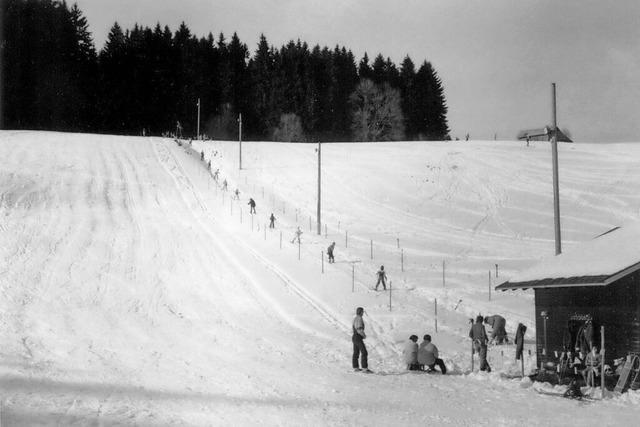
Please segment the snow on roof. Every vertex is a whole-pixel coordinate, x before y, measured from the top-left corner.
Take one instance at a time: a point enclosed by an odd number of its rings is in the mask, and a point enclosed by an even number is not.
[[[622,227],[617,227],[602,234],[597,237],[559,255],[546,258],[531,268],[519,272],[508,281],[495,288],[500,290],[549,287],[588,286],[603,286],[640,269],[640,222],[627,224]]]

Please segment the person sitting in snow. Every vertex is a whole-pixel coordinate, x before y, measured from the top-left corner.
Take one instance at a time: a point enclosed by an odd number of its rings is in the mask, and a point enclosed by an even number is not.
[[[426,368],[427,372],[431,372],[435,370],[435,366],[438,366],[442,374],[446,374],[447,370],[443,360],[439,358],[438,350],[436,346],[431,342],[431,336],[427,334],[423,336],[423,341],[420,345],[418,351],[418,363]]]
[[[601,359],[600,355],[598,352],[597,346],[593,346],[591,350],[587,355],[584,362],[585,368],[581,370],[581,374],[587,386],[595,387],[595,379],[599,374],[599,370]]]
[[[485,328],[483,324],[483,316],[478,315],[475,322],[470,329],[469,336],[472,339],[474,352],[478,353],[480,361],[480,370],[483,371],[491,372],[491,368],[487,360],[487,345],[488,339]]]
[[[418,346],[417,342],[418,338],[416,335],[411,335],[408,340],[405,344],[403,351],[403,359],[407,367],[407,370],[421,370],[418,362]]]
[[[505,318],[499,315],[495,315],[491,316],[484,317],[484,323],[489,325],[492,327],[492,331],[490,339],[491,342],[495,342],[497,344],[503,344],[504,342],[508,343],[508,340],[506,330],[505,331],[506,322]]]

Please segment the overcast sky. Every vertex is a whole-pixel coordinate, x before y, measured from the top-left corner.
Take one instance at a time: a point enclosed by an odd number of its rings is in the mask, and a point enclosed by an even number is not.
[[[576,141],[597,142],[640,141],[640,0],[628,0],[287,0],[75,0],[87,17],[98,49],[102,48],[110,28],[116,20],[123,28],[131,28],[136,22],[145,26],[168,25],[173,32],[183,20],[197,37],[223,32],[229,38],[235,31],[254,55],[260,33],[264,33],[269,43],[278,47],[293,38],[331,48],[337,44],[352,50],[358,61],[366,51],[372,59],[380,52],[398,65],[407,54],[418,65],[426,60],[432,63],[442,80],[449,109],[448,118],[452,136],[463,138],[468,131],[472,139],[513,139],[520,129],[540,127],[551,122],[551,81],[557,84],[559,127],[568,129]]]

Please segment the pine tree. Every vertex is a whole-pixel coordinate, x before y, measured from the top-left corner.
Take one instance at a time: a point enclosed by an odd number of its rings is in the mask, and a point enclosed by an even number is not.
[[[441,140],[446,138],[449,132],[446,115],[447,113],[447,108],[441,81],[430,63],[425,61],[416,74],[415,78],[414,93],[416,97],[416,103],[415,112],[419,119],[417,123],[417,131],[421,139],[436,140]]]

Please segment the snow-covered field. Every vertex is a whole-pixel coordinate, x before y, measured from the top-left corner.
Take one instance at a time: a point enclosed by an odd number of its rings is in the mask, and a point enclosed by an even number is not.
[[[499,293],[488,289],[554,251],[550,145],[492,141],[326,144],[322,146],[322,234],[317,235],[317,145],[243,142],[242,170],[238,170],[238,142],[197,142],[179,147],[172,139],[0,131],[0,421],[2,426],[47,425],[593,425],[635,425],[640,413],[640,391],[586,404],[536,393],[547,386],[506,377],[519,373],[510,345],[490,349],[491,374],[470,372],[468,318],[479,313],[505,315],[511,336],[518,322],[528,325],[528,349],[535,348],[532,291]],[[640,144],[564,144],[559,147],[563,249],[640,217]],[[452,375],[411,374],[403,370],[401,347],[410,334],[431,334]],[[351,372],[351,323],[356,306],[364,306],[372,375]],[[375,271],[383,263],[394,291],[374,292]],[[201,150],[230,187],[227,193],[219,188],[200,159]],[[321,255],[331,241],[336,241],[336,264],[324,263]],[[301,246],[290,243],[297,224],[303,231]],[[248,215],[248,197],[257,201],[257,215]],[[271,212],[277,217],[275,230],[266,227]],[[526,354],[526,370],[534,368],[535,359]],[[236,187],[240,192],[240,201],[230,199]],[[437,333],[434,313],[437,298]]]

